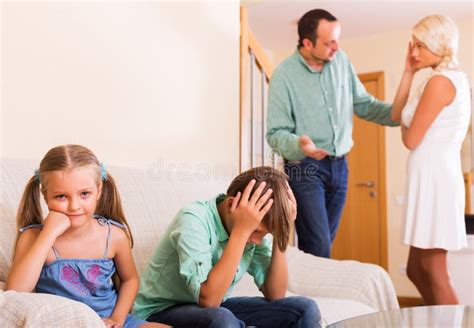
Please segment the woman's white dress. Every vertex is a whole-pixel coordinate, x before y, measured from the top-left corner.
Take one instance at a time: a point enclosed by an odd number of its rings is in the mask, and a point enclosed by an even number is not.
[[[470,123],[471,103],[471,97],[468,79],[463,72],[454,70],[445,70],[434,74],[440,74],[450,79],[456,89],[456,95],[451,104],[443,108],[426,133],[419,145],[410,152],[407,164],[407,181],[405,198],[403,243],[424,249],[439,248],[449,250],[457,250],[467,246],[466,233],[464,218],[465,194],[460,151]],[[402,123],[406,126],[410,126],[424,87],[411,97],[402,112]]]

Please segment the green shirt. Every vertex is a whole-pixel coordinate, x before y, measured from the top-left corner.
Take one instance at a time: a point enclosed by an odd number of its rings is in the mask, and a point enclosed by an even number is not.
[[[399,124],[390,120],[391,110],[391,105],[377,100],[365,90],[346,54],[340,49],[333,60],[324,64],[323,69],[319,72],[313,70],[302,57],[297,49],[294,54],[282,62],[276,69],[271,78],[269,89],[267,124],[268,129],[266,136],[270,146],[288,160],[302,160],[305,156],[299,145],[299,136],[306,134],[311,138],[317,147],[325,149],[331,156],[340,156],[349,152],[353,144],[352,136],[353,120],[353,113],[364,119],[386,125],[395,126]]]
[[[193,203],[183,208],[174,218],[142,275],[138,294],[134,304],[133,313],[144,320],[152,314],[181,303],[198,303],[201,284],[206,281],[210,271],[222,255],[228,241],[229,237],[218,214],[217,204],[224,199],[226,195],[220,195],[210,200]],[[237,271],[230,287],[224,297],[224,301],[229,297],[235,284],[241,279],[245,272],[249,272],[254,278],[256,285],[260,288],[264,282],[270,263],[272,251],[272,242],[264,238],[260,245],[250,244],[246,245]]]

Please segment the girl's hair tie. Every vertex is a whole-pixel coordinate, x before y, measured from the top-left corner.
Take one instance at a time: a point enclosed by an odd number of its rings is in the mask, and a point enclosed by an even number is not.
[[[34,174],[35,180],[39,185],[40,181],[40,174],[39,169],[35,169]]]
[[[107,173],[105,165],[101,162],[100,161],[101,175],[101,179],[102,181],[106,181],[108,180]]]

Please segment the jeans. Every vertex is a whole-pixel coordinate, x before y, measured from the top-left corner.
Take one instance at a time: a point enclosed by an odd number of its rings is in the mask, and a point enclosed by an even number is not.
[[[297,203],[297,218],[295,222],[296,230],[298,238],[298,248],[305,252],[317,256],[329,258],[330,256],[331,244],[335,237],[346,198],[347,190],[348,176],[347,161],[345,157],[339,158],[333,158],[328,156],[320,161],[308,157],[299,162],[285,162],[285,171],[289,178],[289,183],[294,193]]]
[[[204,308],[196,304],[191,304],[177,305],[154,314],[149,317],[147,321],[167,324],[177,328],[182,327],[228,328],[254,326],[261,328],[291,327],[306,328],[320,327],[320,313],[317,305],[311,298],[299,297],[288,297],[272,301],[268,301],[261,297],[236,297],[230,298],[222,303],[220,307],[212,308]]]

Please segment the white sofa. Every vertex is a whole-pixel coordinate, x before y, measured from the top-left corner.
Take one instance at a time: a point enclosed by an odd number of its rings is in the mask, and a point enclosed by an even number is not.
[[[117,181],[122,198],[123,204],[135,241],[133,251],[138,270],[142,272],[165,229],[180,207],[193,200],[206,199],[220,192],[224,192],[232,176],[211,177],[218,173],[202,170],[195,174],[189,168],[178,171],[165,171],[159,167],[146,170],[115,167],[108,169]],[[398,308],[395,291],[387,273],[379,266],[350,261],[338,261],[315,257],[291,247],[288,253],[290,276],[288,295],[305,295],[314,299],[319,304],[324,324],[330,324],[347,318],[374,312]],[[0,327],[17,326],[37,327],[50,326],[80,326],[87,327],[102,326],[100,319],[86,306],[56,296],[13,292],[4,292],[3,287],[11,262],[11,252],[16,232],[15,221],[15,214],[26,181],[33,173],[37,163],[31,161],[10,159],[0,159],[0,323]],[[248,274],[239,284],[234,295],[260,295]]]

